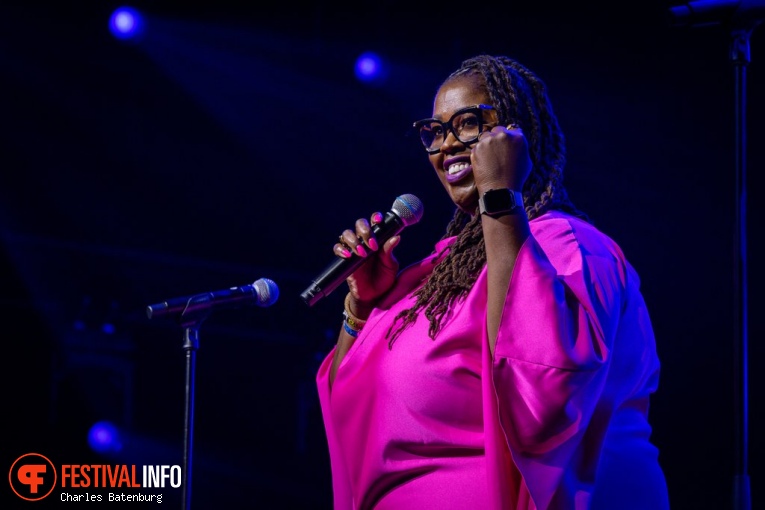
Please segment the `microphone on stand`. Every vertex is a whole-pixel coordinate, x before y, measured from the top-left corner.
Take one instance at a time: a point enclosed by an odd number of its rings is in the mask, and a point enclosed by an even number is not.
[[[216,309],[233,308],[255,305],[262,307],[268,307],[275,303],[279,295],[279,290],[277,286],[271,279],[262,278],[248,285],[171,299],[155,304],[147,306],[146,312],[149,319],[156,318],[172,318],[178,316],[190,316],[197,314],[208,313]]]
[[[388,240],[402,231],[405,227],[415,224],[423,217],[423,204],[415,195],[405,194],[396,198],[391,209],[385,216],[383,221],[373,226],[372,231],[381,247]],[[331,263],[314,279],[309,287],[301,293],[301,297],[308,306],[312,306],[322,298],[327,296],[332,292],[351,274],[368,259],[353,254],[348,258],[336,256],[335,260]]]

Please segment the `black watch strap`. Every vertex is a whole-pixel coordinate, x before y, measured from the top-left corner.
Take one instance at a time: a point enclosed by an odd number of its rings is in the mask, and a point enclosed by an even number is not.
[[[494,218],[507,214],[513,213],[519,208],[523,208],[523,197],[521,192],[512,190],[508,188],[500,188],[486,191],[483,195],[479,197],[479,212]]]

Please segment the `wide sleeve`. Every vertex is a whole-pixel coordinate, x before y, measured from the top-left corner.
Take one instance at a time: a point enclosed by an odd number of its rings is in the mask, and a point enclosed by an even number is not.
[[[600,406],[610,361],[610,354],[619,319],[627,273],[618,247],[596,230],[575,232],[567,221],[558,221],[555,228],[538,231],[525,242],[518,256],[509,285],[493,358],[488,351],[488,338],[484,330],[484,379],[483,398],[489,482],[497,489],[497,508],[562,509],[586,507],[592,491],[599,452],[609,420],[593,417],[602,411]],[[477,287],[485,286],[485,279],[478,278]],[[486,289],[474,289],[484,296]]]

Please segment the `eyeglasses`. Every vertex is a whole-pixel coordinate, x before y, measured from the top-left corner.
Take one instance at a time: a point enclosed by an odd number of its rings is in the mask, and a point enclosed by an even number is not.
[[[494,110],[494,106],[479,104],[463,108],[455,112],[449,120],[445,123],[433,118],[419,120],[413,124],[413,129],[419,132],[420,139],[428,153],[433,154],[439,151],[449,131],[462,143],[467,145],[475,142],[483,129],[484,125],[483,110]]]

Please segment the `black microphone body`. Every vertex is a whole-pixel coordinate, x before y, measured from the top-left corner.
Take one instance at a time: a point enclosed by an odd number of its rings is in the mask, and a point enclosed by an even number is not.
[[[248,285],[171,299],[148,306],[146,311],[149,319],[155,318],[190,317],[202,315],[217,309],[242,307],[252,305],[263,307],[271,306],[278,298],[278,288],[273,281],[263,278]]]
[[[327,296],[337,288],[350,275],[368,259],[352,253],[350,258],[337,257],[322,272],[300,296],[311,307],[322,298]],[[394,203],[391,211],[386,214],[382,222],[373,226],[372,231],[380,247],[388,240],[398,234],[406,227],[419,221],[422,217],[423,207],[419,199],[412,194],[399,196]]]

